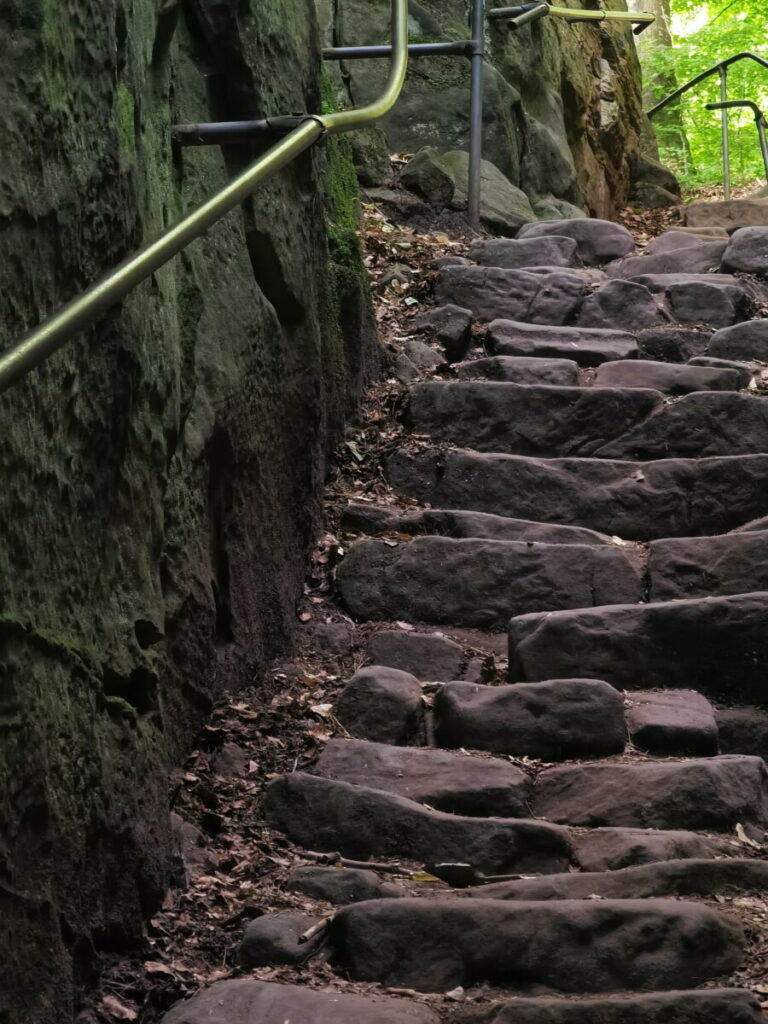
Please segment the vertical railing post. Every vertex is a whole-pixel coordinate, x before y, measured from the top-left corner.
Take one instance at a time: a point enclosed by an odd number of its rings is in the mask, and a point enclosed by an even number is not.
[[[483,137],[483,93],[485,22],[485,0],[472,0],[471,23],[471,33],[473,40],[471,64],[470,115],[470,144],[468,178],[468,217],[471,229],[479,231],[481,222],[481,180]]]
[[[721,108],[721,117],[722,147],[723,171],[723,182],[724,198],[727,202],[731,198],[729,149],[729,131],[728,112],[727,108]],[[721,103],[727,103],[727,67],[720,65],[719,70]]]
[[[766,138],[766,119],[764,114],[756,118],[756,122],[764,165],[766,180],[768,183],[768,141]]]

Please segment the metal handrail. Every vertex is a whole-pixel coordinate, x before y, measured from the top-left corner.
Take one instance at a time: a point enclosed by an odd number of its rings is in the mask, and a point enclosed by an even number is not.
[[[765,115],[755,102],[748,100],[733,100],[717,103],[709,103],[704,106],[707,110],[728,109],[745,107],[751,110],[753,114],[758,135],[767,182],[768,180],[768,140],[766,136],[766,129],[768,125]]]
[[[655,21],[655,15],[623,11],[591,10],[557,7],[544,2],[534,2],[511,7],[496,8],[488,11],[489,20],[505,20],[510,22],[509,28],[516,29],[547,16],[563,17],[569,23],[603,21],[612,20],[629,22],[636,25],[634,33],[639,34]]]
[[[724,197],[726,201],[731,199],[730,173],[728,112],[730,104],[727,93],[727,82],[728,68],[737,62],[746,59],[753,60],[764,68],[768,68],[768,61],[760,56],[749,51],[743,51],[721,61],[695,76],[668,95],[645,113],[650,120],[658,113],[693,88],[713,75],[718,73],[720,81],[720,103],[716,105],[708,105],[708,109],[721,109],[721,143],[723,166],[723,183]],[[761,133],[761,146],[765,160],[766,151],[763,147],[764,137]],[[739,101],[739,106],[752,101]],[[768,179],[768,162],[766,162],[766,175]],[[760,133],[760,122],[758,121],[758,130]]]
[[[358,129],[380,118],[393,107],[403,89],[408,63],[408,0],[391,0],[392,36],[392,62],[387,82],[382,94],[370,104],[362,108],[327,114],[306,115],[299,125],[208,201],[172,227],[159,238],[122,262],[119,266],[24,337],[0,356],[0,393],[6,390],[61,347],[76,334],[146,279],[248,197],[256,188],[308,149],[325,134],[336,134]]]

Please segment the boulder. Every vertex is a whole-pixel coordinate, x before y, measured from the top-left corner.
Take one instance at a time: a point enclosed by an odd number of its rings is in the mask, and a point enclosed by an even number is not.
[[[464,358],[471,347],[473,317],[471,311],[458,306],[448,304],[430,310],[417,316],[413,322],[413,330],[425,332],[434,337],[443,345],[446,362],[453,363]]]
[[[635,246],[634,238],[625,228],[612,222],[598,219],[557,220],[526,225],[517,233],[520,239],[553,235],[570,237],[577,242],[579,259],[587,266],[601,265],[630,254]]]
[[[734,231],[722,257],[722,267],[725,271],[755,274],[764,276],[768,275],[768,226],[762,227],[744,227]]]
[[[563,324],[575,316],[586,292],[586,285],[576,274],[565,270],[550,271],[545,274],[535,274],[528,271],[475,266],[448,266],[439,270],[435,293],[438,305],[453,304],[469,309],[479,319],[489,321],[499,318],[514,320],[526,319],[533,324]]]
[[[406,672],[379,664],[358,671],[348,682],[337,702],[336,715],[341,724],[355,737],[391,744],[405,744],[416,739],[422,726],[423,714],[422,691],[418,679]]]
[[[701,598],[640,605],[629,605],[521,616],[510,622],[510,681],[534,681],[582,673],[606,680],[618,688],[645,689],[652,687],[686,688],[695,679],[697,689],[711,696],[726,696],[732,700],[765,703],[768,665],[768,636],[764,627],[768,610],[768,592]]]
[[[647,182],[637,182],[633,187],[629,199],[629,205],[641,209],[667,209],[677,207],[680,203],[679,194],[671,192],[661,186]]]
[[[400,184],[435,206],[463,209],[466,205],[468,196],[468,154],[457,150],[443,153],[433,147],[427,147],[418,151],[400,173]],[[510,182],[492,162],[483,159],[481,166],[481,219],[486,226],[499,233],[514,235],[522,225],[535,220],[536,216],[525,193]]]
[[[684,230],[672,229],[651,240],[646,247],[646,255],[658,255],[683,248],[705,244],[712,240],[706,235],[700,235]],[[724,249],[729,237],[725,231],[719,233]]]
[[[693,690],[661,690],[657,691],[633,691],[627,698],[626,719],[629,736],[635,747],[655,754],[677,756],[709,756],[718,754],[718,731],[713,707],[705,697]]]
[[[725,754],[741,754],[756,755],[768,761],[768,711],[762,708],[748,707],[718,708],[715,713],[718,730],[720,750]]]
[[[737,824],[762,828],[768,823],[768,771],[761,758],[735,755],[665,762],[585,764],[549,768],[538,775],[533,794],[532,808],[536,815],[556,823],[586,826],[591,828],[604,826],[732,832]]]
[[[459,985],[466,987],[486,982],[524,991],[536,985],[564,993],[676,988],[698,984],[734,970],[740,963],[744,937],[738,922],[702,905],[662,900],[575,900],[513,903],[499,900],[449,899],[415,899],[370,901],[341,909],[328,929],[334,965],[355,980],[443,993]],[[403,950],[418,951],[418,955],[403,955]]]
[[[566,871],[572,855],[568,832],[559,826],[525,819],[481,818],[441,812],[401,796],[373,789],[295,772],[271,781],[265,792],[265,813],[270,826],[283,832],[294,842],[308,849],[338,852],[350,858],[363,860],[372,857],[402,858],[418,862],[439,861],[469,863],[487,875],[531,870],[542,873]]]
[[[405,342],[403,349],[405,355],[419,370],[431,370],[438,366],[442,365],[445,361],[441,353],[422,341],[414,340],[409,340]]]
[[[367,650],[367,658],[377,666],[388,666],[410,674],[421,680],[448,680],[460,678],[463,660],[463,651],[461,646],[443,635],[435,633],[407,632],[400,630],[381,630],[370,637]]]
[[[734,229],[749,226],[768,226],[768,198],[746,198],[717,202],[706,200],[695,201],[684,206],[685,222],[688,227],[712,227],[723,228],[730,232]]]
[[[626,741],[623,701],[617,690],[602,681],[582,679],[564,679],[539,683],[491,687],[465,682],[449,682],[439,691],[434,704],[435,735],[438,744],[448,747],[466,747],[514,756],[526,756],[550,761],[589,756],[609,755],[623,751]]]
[[[725,275],[709,274],[657,273],[637,273],[630,279],[646,286],[651,292],[664,295],[673,319],[682,324],[703,324],[715,329],[726,327],[744,320],[749,315],[754,303],[749,289],[736,279]],[[687,249],[682,252],[696,252],[696,249]],[[667,257],[648,257],[648,259],[661,259]]]
[[[398,795],[447,813],[477,817],[489,816],[515,818],[528,816],[527,804],[531,789],[530,781],[522,770],[504,760],[475,757],[429,748],[401,748],[359,741],[334,739],[327,743],[312,772],[333,781],[351,783],[363,782],[370,788]]]

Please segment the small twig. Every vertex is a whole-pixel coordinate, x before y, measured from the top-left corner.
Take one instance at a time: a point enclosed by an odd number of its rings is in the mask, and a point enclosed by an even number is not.
[[[344,867],[356,869],[369,870],[377,872],[402,875],[407,875],[411,873],[398,864],[393,865],[374,862],[353,860],[343,857],[339,852],[323,853],[308,851],[302,851],[301,856],[314,860],[322,864],[340,864]]]
[[[305,944],[326,930],[334,916],[332,914],[322,919],[299,935],[298,940],[298,944]]]

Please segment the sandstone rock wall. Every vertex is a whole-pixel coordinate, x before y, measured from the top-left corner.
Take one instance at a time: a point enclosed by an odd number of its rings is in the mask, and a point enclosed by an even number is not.
[[[95,951],[120,949],[134,941],[166,890],[169,846],[167,770],[189,748],[201,716],[222,688],[253,680],[267,659],[290,642],[305,555],[313,537],[326,453],[377,356],[355,236],[354,178],[343,140],[300,160],[0,401],[0,1019],[6,1024],[71,1020],[78,984],[87,976]],[[321,108],[319,42],[312,0],[32,0],[12,0],[0,7],[0,347],[17,336],[215,190],[256,152],[248,147],[171,152],[171,123],[263,116]]]
[[[554,16],[513,33],[505,23],[489,24],[487,38],[485,137],[485,156],[526,192],[546,217],[549,196],[582,206],[598,217],[610,217],[626,202],[641,138],[652,134],[642,111],[640,70],[630,27],[617,24],[569,24]],[[426,145],[446,150],[468,149],[469,62],[459,57],[414,58],[403,100],[384,125],[392,150],[412,152]],[[319,8],[326,19],[327,35],[339,45],[379,43],[387,39],[389,0],[323,0]],[[467,38],[468,0],[410,0],[412,40],[417,42]],[[357,102],[374,94],[387,71],[382,61],[354,61],[341,67],[349,95]],[[625,0],[606,0],[605,8],[626,10]],[[597,8],[598,3],[569,1],[569,6]]]

